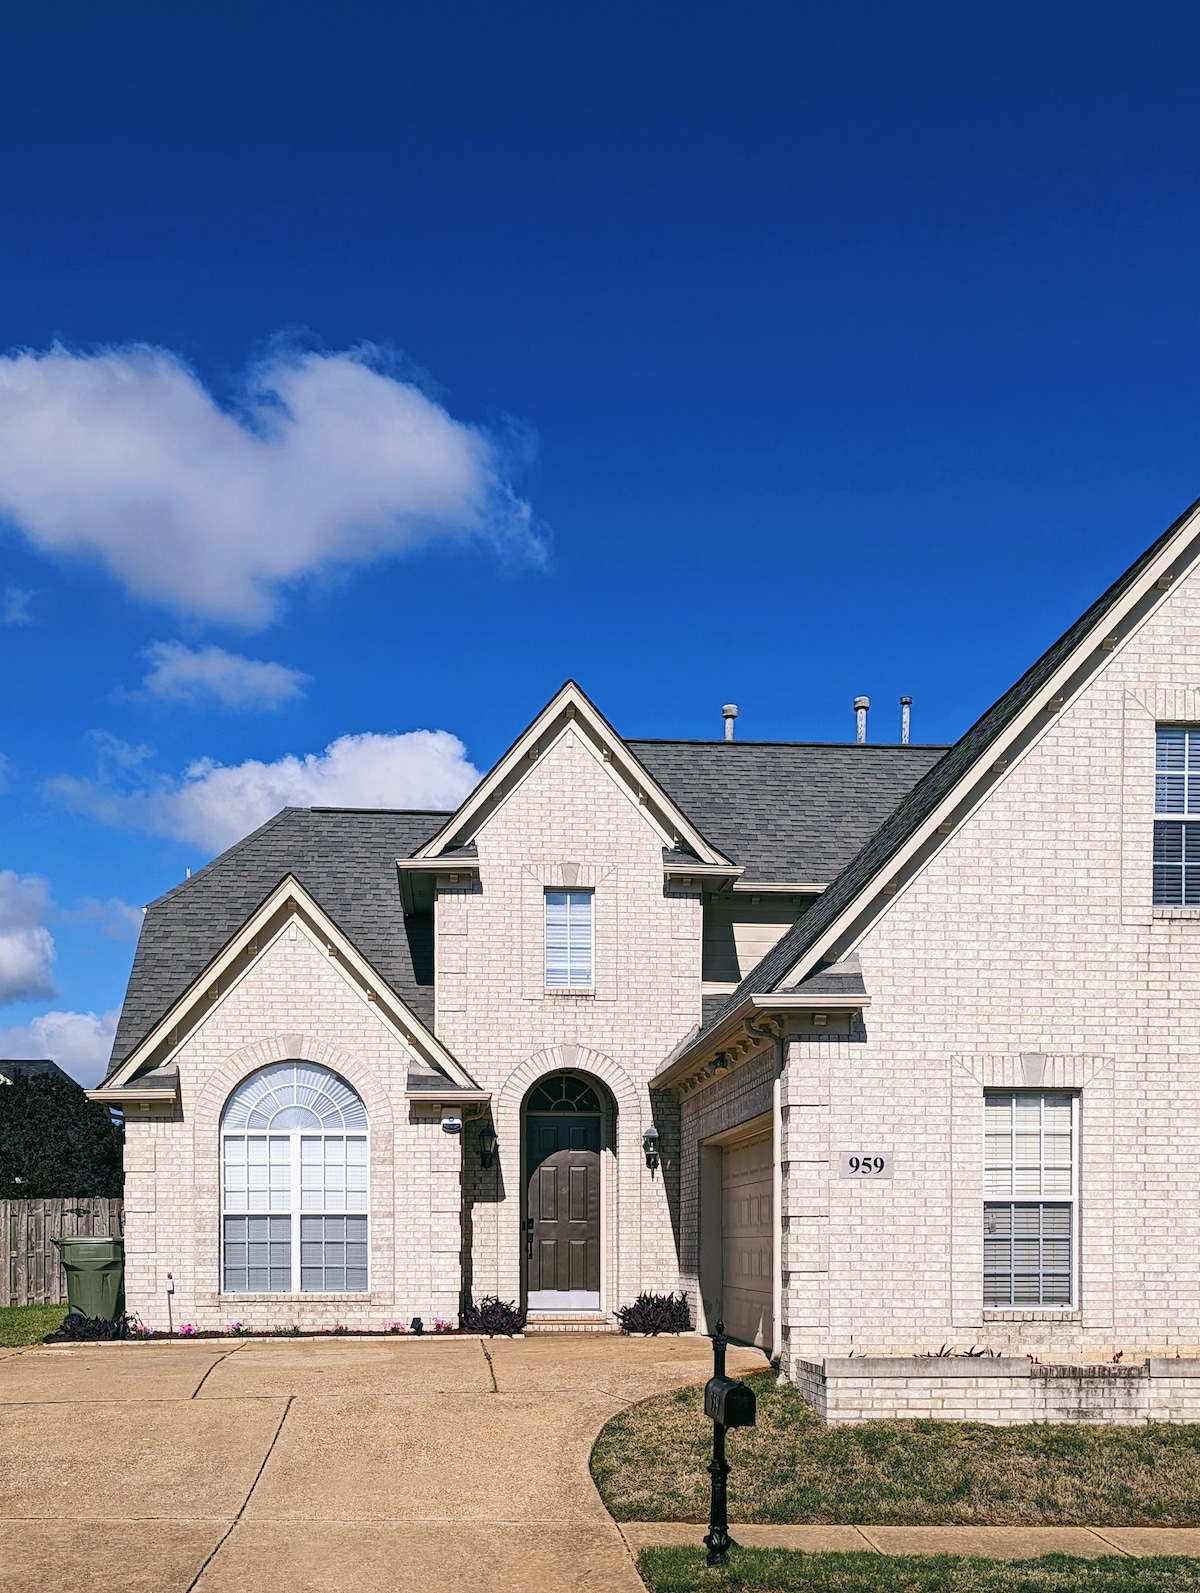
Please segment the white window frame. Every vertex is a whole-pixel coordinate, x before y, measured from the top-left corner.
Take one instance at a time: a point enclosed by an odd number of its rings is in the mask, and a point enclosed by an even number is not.
[[[1154,822],[1154,842],[1152,860],[1152,902],[1155,907],[1174,908],[1200,908],[1200,890],[1192,901],[1188,900],[1188,865],[1185,860],[1189,835],[1200,841],[1200,807],[1191,808],[1188,801],[1193,789],[1200,800],[1200,725],[1178,724],[1157,724],[1155,737]],[[1180,826],[1182,833],[1181,859],[1179,864],[1161,864],[1157,858],[1159,826],[1167,823]],[[1158,763],[1163,734],[1182,734],[1184,738],[1184,763],[1179,771],[1164,771]],[[1176,809],[1160,805],[1160,791],[1164,783],[1162,775],[1178,773],[1182,780],[1183,806]],[[1180,872],[1180,899],[1176,901],[1161,898],[1158,889],[1158,869],[1165,866]],[[1200,883],[1200,861],[1190,868],[1194,878]]]
[[[543,927],[543,970],[544,988],[551,993],[592,993],[595,988],[595,892],[591,889],[571,888],[546,888],[544,892]],[[572,899],[587,901],[588,939],[586,977],[582,976],[573,964],[572,951]],[[562,971],[563,976],[551,965],[551,899],[555,897],[566,897],[566,926],[565,967]]]
[[[286,1066],[296,1066],[334,1079],[352,1094],[360,1106],[361,1100],[343,1078],[316,1063],[275,1064],[248,1076],[232,1093],[222,1114],[219,1149],[220,1208],[219,1293],[226,1298],[307,1299],[369,1295],[371,1288],[371,1247],[370,1184],[371,1150],[369,1124],[331,1128],[308,1126],[275,1130],[269,1127],[228,1126],[227,1117],[237,1097],[254,1079],[275,1073]],[[326,1217],[363,1216],[366,1220],[367,1278],[363,1289],[333,1289],[305,1290],[302,1286],[302,1222],[305,1217]],[[287,1290],[233,1289],[226,1287],[226,1217],[288,1217],[289,1225],[290,1286]],[[328,1140],[350,1140],[362,1143],[366,1175],[361,1209],[328,1210],[323,1202],[319,1211],[304,1208],[302,1188],[302,1144],[318,1140],[323,1148]],[[271,1210],[268,1172],[268,1205],[262,1210],[230,1210],[227,1205],[226,1146],[232,1141],[260,1140],[266,1142],[269,1167],[271,1141],[289,1143],[288,1211]]]
[[[1039,1314],[1055,1316],[1073,1312],[1078,1309],[1079,1289],[1079,1254],[1080,1098],[1078,1092],[1065,1089],[1044,1089],[1011,1088],[988,1090],[984,1096],[982,1166],[984,1176],[983,1215],[985,1235],[988,1206],[1069,1206],[1069,1236],[1070,1256],[1068,1301],[1049,1303],[983,1303],[985,1315]],[[1070,1105],[1071,1157],[1068,1195],[1040,1193],[1036,1196],[1015,1193],[1005,1196],[989,1192],[987,1188],[988,1159],[986,1102],[999,1099],[1012,1100],[1017,1097],[1044,1099],[1051,1097],[1066,1097]],[[1044,1182],[1046,1163],[1043,1157],[1039,1162],[1039,1182]],[[981,1277],[981,1294],[986,1284],[986,1272]],[[1015,1161],[1007,1164],[1015,1169]]]

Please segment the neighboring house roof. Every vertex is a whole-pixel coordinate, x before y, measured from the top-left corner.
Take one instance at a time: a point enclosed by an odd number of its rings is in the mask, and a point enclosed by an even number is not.
[[[905,795],[945,753],[946,747],[842,744],[640,740],[625,742],[634,755],[715,848],[744,868],[739,886],[773,883],[827,885],[840,873]]]
[[[426,919],[404,919],[394,864],[444,825],[446,813],[288,808],[147,908],[110,1062],[110,1075],[219,954],[281,880],[292,874],[420,1021],[431,1027],[433,1018],[432,926]]]
[[[78,1083],[55,1062],[49,1059],[0,1059],[0,1078],[11,1082],[15,1073],[20,1073],[30,1077],[51,1074],[74,1084]],[[82,1090],[82,1086],[76,1086]]]
[[[1117,579],[1109,589],[987,710],[908,793],[815,904],[745,978],[717,1012],[707,1013],[701,1029],[680,1055],[692,1051],[730,1013],[751,996],[777,991],[836,924],[868,906],[888,878],[899,855],[929,821],[979,781],[981,771],[997,753],[1023,750],[1039,733],[1029,716],[1052,686],[1062,695],[1043,705],[1056,713],[1074,691],[1081,689],[1155,608],[1173,583],[1200,559],[1200,540],[1194,523],[1200,514],[1199,499]],[[993,766],[992,776],[1003,777],[1005,762]],[[1025,741],[1008,745],[1019,734]]]

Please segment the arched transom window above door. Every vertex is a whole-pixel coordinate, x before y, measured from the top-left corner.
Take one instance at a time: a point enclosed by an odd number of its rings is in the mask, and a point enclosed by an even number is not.
[[[339,1075],[306,1062],[283,1062],[263,1069],[244,1080],[227,1102],[221,1125],[222,1191],[222,1288],[225,1293],[360,1293],[368,1289],[368,1126],[366,1110],[356,1092]]]
[[[600,1112],[600,1102],[595,1092],[585,1080],[567,1073],[556,1073],[548,1076],[531,1091],[526,1104],[526,1112],[531,1113],[550,1113],[573,1112],[596,1114]]]

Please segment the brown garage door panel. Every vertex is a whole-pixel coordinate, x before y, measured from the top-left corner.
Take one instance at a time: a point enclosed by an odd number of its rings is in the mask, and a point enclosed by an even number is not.
[[[723,1312],[727,1330],[735,1337],[771,1349],[773,1337],[773,1182],[772,1136],[768,1133],[746,1142],[725,1147],[723,1154]]]

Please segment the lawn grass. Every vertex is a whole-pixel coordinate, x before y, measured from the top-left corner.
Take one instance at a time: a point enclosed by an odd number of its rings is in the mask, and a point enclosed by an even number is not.
[[[887,1556],[867,1552],[807,1553],[797,1551],[733,1549],[726,1569],[708,1569],[703,1548],[656,1548],[641,1551],[637,1568],[650,1593],[827,1593],[1196,1593],[1200,1588],[1200,1559],[1179,1557],[1128,1558],[1117,1556],[1089,1559],[1052,1555],[1019,1562],[956,1556]]]
[[[39,1343],[45,1335],[56,1329],[61,1323],[67,1312],[66,1304],[0,1307],[0,1347],[22,1347]]]
[[[729,1519],[748,1523],[985,1524],[1200,1525],[1200,1426],[1155,1424],[1137,1427],[1034,1424],[1008,1427],[928,1420],[881,1422],[826,1428],[792,1386],[777,1388],[770,1372],[750,1377],[758,1398],[758,1427],[730,1432]],[[708,1520],[711,1424],[703,1418],[699,1387],[657,1396],[617,1415],[602,1429],[591,1455],[592,1473],[606,1506],[618,1521]]]

